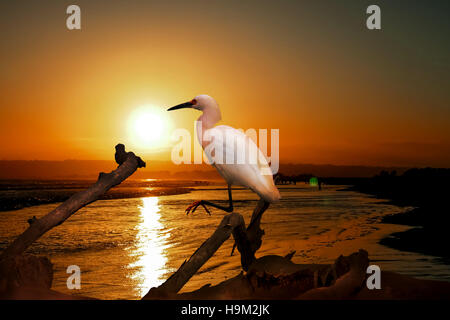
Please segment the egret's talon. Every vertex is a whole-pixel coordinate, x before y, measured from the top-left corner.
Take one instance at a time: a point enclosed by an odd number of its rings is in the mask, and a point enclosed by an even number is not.
[[[199,205],[201,205],[205,210],[208,214],[209,215],[211,216],[211,214],[209,210],[207,208],[202,201],[201,199],[200,201],[196,201],[194,202],[186,208],[185,213],[186,211],[186,215],[187,215],[192,212],[193,213],[195,212]]]
[[[211,214],[208,208],[202,203],[201,204],[205,210],[208,214],[210,217],[211,215]]]

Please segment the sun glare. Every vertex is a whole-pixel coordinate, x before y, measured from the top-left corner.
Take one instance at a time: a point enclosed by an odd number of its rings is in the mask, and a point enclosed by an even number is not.
[[[164,230],[164,226],[160,221],[161,215],[158,197],[142,198],[142,205],[139,207],[141,220],[138,226],[138,233],[136,237],[136,250],[132,253],[137,259],[128,266],[136,271],[131,277],[138,281],[137,290],[140,297],[147,293],[150,288],[159,286],[163,281],[162,278],[167,271],[166,266],[167,260],[166,251],[169,247],[167,241],[170,236],[169,232]]]
[[[162,144],[168,128],[168,121],[165,115],[160,108],[149,106],[144,106],[134,110],[129,119],[128,128],[131,141],[134,145],[141,148],[156,147],[160,146]]]

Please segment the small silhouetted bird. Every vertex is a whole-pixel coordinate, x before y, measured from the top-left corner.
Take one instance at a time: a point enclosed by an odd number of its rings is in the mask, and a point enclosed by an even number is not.
[[[115,147],[116,150],[115,155],[115,159],[116,163],[120,165],[124,162],[125,162],[128,156],[129,155],[125,152],[125,148],[124,144],[117,144]]]
[[[138,162],[138,167],[141,168],[146,166],[146,163],[139,157],[135,156],[133,152],[127,152],[126,153],[124,144],[120,144],[122,143],[115,145],[116,152],[115,153],[115,160],[116,162],[119,166],[124,163],[127,159],[129,155],[132,155],[136,157]]]

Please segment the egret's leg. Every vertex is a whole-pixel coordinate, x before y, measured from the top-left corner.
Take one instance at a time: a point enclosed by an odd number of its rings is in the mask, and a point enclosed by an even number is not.
[[[200,205],[204,207],[208,214],[210,214],[209,210],[207,209],[206,205],[214,207],[227,212],[229,213],[233,212],[233,205],[232,198],[231,185],[228,185],[228,187],[229,205],[227,207],[216,204],[209,201],[203,200],[197,201],[190,205],[186,210],[186,214],[188,214],[192,211],[193,214],[199,205],[200,207]]]

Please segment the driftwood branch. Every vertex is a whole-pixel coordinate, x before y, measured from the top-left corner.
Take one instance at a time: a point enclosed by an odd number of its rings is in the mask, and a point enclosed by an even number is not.
[[[262,215],[268,207],[269,203],[261,199],[253,212],[249,225],[246,230],[243,217],[239,214],[234,212],[225,216],[212,236],[205,241],[194,253],[189,260],[185,261],[175,273],[161,285],[156,288],[152,288],[143,299],[162,298],[167,298],[176,294],[218,249],[232,234],[236,242],[233,247],[232,254],[236,246],[241,255],[241,264],[244,271],[248,271],[249,267],[255,260],[255,252],[260,248],[264,231],[260,228],[260,224]]]
[[[198,248],[190,258],[181,265],[179,269],[166,280],[163,284],[156,288],[152,288],[142,299],[162,298],[166,298],[177,293],[204,264],[232,234],[237,242],[239,250],[241,254],[241,260],[245,270],[256,259],[251,250],[249,241],[246,236],[244,219],[239,213],[232,213],[225,216],[214,233]]]
[[[235,300],[249,299],[258,300],[277,300],[304,299],[308,300],[325,299],[356,299],[361,293],[371,291],[364,285],[367,276],[366,271],[369,261],[367,251],[360,250],[348,256],[341,256],[332,264],[296,264],[289,260],[290,254],[286,257],[271,255],[264,256],[255,260],[247,273],[242,273],[213,286],[206,286],[191,292],[186,292],[172,296],[173,299],[203,300],[207,299],[214,300],[218,299]],[[391,289],[385,283],[385,288]]]
[[[8,247],[4,250],[0,256],[0,260],[13,257],[22,253],[35,241],[45,233],[54,227],[62,223],[78,210],[87,205],[97,200],[103,194],[113,187],[119,184],[135,172],[139,167],[145,167],[145,162],[131,152],[125,152],[125,148],[123,144],[117,144],[115,158],[120,167],[109,173],[100,172],[97,182],[92,185],[86,190],[77,193],[73,195],[67,200],[55,209],[40,219],[33,219],[28,229],[23,233]]]
[[[262,215],[268,207],[269,203],[262,199],[260,199],[257,204],[252,214],[251,220],[246,230],[244,230],[250,247],[250,251],[254,254],[260,247],[262,243],[262,237],[265,233],[260,227]],[[238,241],[236,241],[232,249],[231,255],[233,255],[235,249],[238,244],[239,247]],[[247,272],[246,266],[243,262],[242,264],[243,268]],[[242,253],[242,249],[237,249]],[[242,248],[242,241],[241,246]]]

